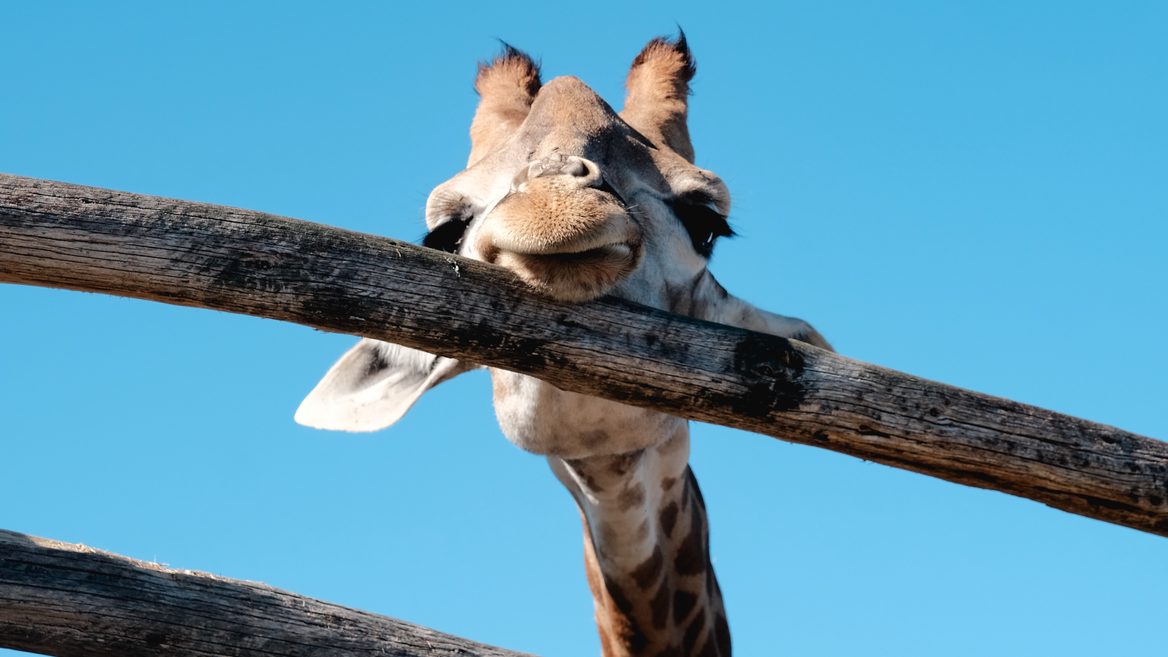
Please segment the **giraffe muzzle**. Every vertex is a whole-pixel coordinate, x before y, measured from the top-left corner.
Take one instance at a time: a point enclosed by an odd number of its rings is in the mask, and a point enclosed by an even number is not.
[[[634,270],[641,257],[641,229],[617,194],[605,181],[595,164],[577,157],[569,157],[551,167],[545,162],[534,163],[517,177],[510,194],[500,202],[486,218],[478,240],[478,250],[487,261],[506,267],[535,289],[565,301],[587,301],[601,296]]]

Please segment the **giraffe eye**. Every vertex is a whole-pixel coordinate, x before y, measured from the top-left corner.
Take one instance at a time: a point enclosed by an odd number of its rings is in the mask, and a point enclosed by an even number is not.
[[[438,225],[425,236],[422,241],[423,246],[451,253],[457,253],[469,225],[469,218],[454,217]]]
[[[729,225],[726,217],[716,210],[713,198],[703,192],[696,192],[674,199],[669,205],[689,235],[693,247],[698,254],[707,259],[710,257],[715,242],[718,237],[730,237],[735,234]]]
[[[461,195],[452,199],[448,198],[443,203],[442,199],[427,210],[430,216],[437,217],[439,221],[422,240],[423,246],[451,253],[457,253],[467,230],[477,214],[476,207]]]

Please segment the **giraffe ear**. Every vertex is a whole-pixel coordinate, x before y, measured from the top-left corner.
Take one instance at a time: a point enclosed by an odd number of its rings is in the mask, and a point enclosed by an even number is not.
[[[650,41],[636,57],[627,76],[626,83],[627,96],[620,116],[629,124],[654,142],[665,145],[692,163],[694,155],[687,124],[689,84],[696,72],[696,64],[688,47],[684,32],[680,32],[678,38],[673,41],[660,37]]]
[[[472,146],[468,161],[468,168],[494,149],[512,134],[524,120],[541,86],[539,66],[527,54],[505,43],[503,51],[490,63],[480,64],[474,85],[480,99],[470,130]]]
[[[364,338],[339,359],[299,406],[294,417],[297,423],[314,428],[358,432],[381,430],[397,422],[428,389],[474,367],[460,361],[389,343]]]

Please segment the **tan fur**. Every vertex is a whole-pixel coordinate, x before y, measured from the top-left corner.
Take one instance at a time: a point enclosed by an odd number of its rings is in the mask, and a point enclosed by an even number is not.
[[[502,54],[488,64],[480,65],[474,86],[481,99],[470,129],[472,146],[467,165],[472,165],[493,149],[521,124],[541,85],[539,68],[527,55],[508,46]]]
[[[687,125],[689,83],[695,72],[696,66],[689,52],[684,34],[672,43],[664,39],[656,39],[650,42],[635,59],[626,79],[627,94],[621,116],[630,124],[655,142],[669,147],[690,162],[694,162],[694,154]]]
[[[495,207],[492,229],[480,235],[480,250],[487,259],[510,269],[532,287],[562,300],[585,301],[600,295],[635,268],[640,256],[640,237],[626,211],[611,195],[590,189],[579,189],[568,176],[549,176],[527,181]]]
[[[654,448],[618,455],[566,460],[553,468],[581,503],[584,530],[584,559],[589,586],[594,598],[598,630],[604,657],[651,655],[730,657],[729,634],[721,597],[710,563],[706,509],[695,479],[686,466],[689,440],[684,429]],[[630,553],[639,555],[626,563]]]

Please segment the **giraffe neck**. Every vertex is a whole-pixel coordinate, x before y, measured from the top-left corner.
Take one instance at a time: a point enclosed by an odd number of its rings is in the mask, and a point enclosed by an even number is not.
[[[604,657],[635,657],[657,655],[676,657],[730,657],[730,640],[721,595],[709,557],[707,514],[698,484],[688,465],[689,443],[688,428],[682,425],[677,433],[656,446],[626,454],[551,461],[554,471],[575,498],[583,516],[585,565],[596,608],[596,618]]]

